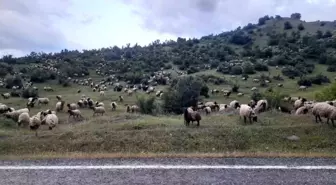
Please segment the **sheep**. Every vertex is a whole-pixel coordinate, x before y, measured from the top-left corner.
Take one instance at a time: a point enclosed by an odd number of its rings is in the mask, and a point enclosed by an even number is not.
[[[78,107],[82,108],[83,106],[84,108],[84,102],[81,98],[77,103]]]
[[[94,103],[93,100],[92,100],[89,98],[87,98],[87,100],[89,107],[93,107]]]
[[[283,84],[282,83],[278,83],[277,86],[279,87],[283,87]]]
[[[37,101],[38,105],[43,104],[44,105],[48,105],[49,103],[49,98],[38,98]]]
[[[56,97],[58,101],[61,101],[62,100],[62,96],[61,95],[57,95]]]
[[[254,109],[255,114],[256,113],[260,113],[266,111],[268,108],[268,104],[267,100],[259,100],[256,105]]]
[[[1,96],[5,99],[11,98],[9,97],[11,96],[10,93],[2,93]]]
[[[0,113],[4,113],[10,111],[11,112],[8,106],[4,104],[0,104]]]
[[[58,112],[63,110],[64,108],[65,101],[60,101],[56,103],[56,109],[54,109]]]
[[[219,110],[219,106],[216,101],[214,102],[207,102],[203,105],[206,107],[210,107],[212,111],[213,110],[217,110],[218,111]]]
[[[96,116],[94,115],[99,114],[104,115],[105,111],[105,108],[102,106],[98,106],[100,107],[92,107],[93,111],[94,111],[93,116]]]
[[[38,99],[35,97],[30,97],[29,99],[28,97],[27,107],[34,107],[35,103],[35,101]]]
[[[131,113],[138,112],[139,111],[139,107],[136,105],[131,105],[133,106],[125,105],[127,106],[126,111],[129,112],[133,112]]]
[[[184,122],[186,126],[189,126],[191,120],[192,124],[195,121],[197,121],[197,126],[200,126],[201,115],[200,114],[198,111],[195,111],[190,107],[184,110]]]
[[[80,110],[76,109],[74,110],[68,110],[69,116],[70,119],[71,115],[74,119],[77,118],[83,118],[83,116],[81,114]]]
[[[49,126],[49,130],[51,130],[58,124],[59,120],[57,116],[58,115],[52,114],[47,114],[41,122],[41,124],[44,123],[42,124],[47,124]]]
[[[111,102],[111,106],[112,110],[116,110],[117,104],[116,102]]]
[[[120,95],[119,98],[119,102],[123,102],[123,98],[124,100],[123,96]]]
[[[301,86],[300,85],[299,90],[306,90],[307,88],[307,86]]]
[[[30,117],[29,125],[31,130],[35,130],[35,132],[36,138],[38,136],[37,131],[41,124],[41,120],[38,116],[34,115],[35,116]]]
[[[315,122],[318,123],[318,118],[321,123],[322,121],[321,117],[323,117],[327,118],[327,122],[328,124],[329,120],[330,117],[336,109],[334,106],[327,104],[329,103],[324,102],[314,103],[312,110],[312,113],[315,117]]]
[[[300,115],[309,113],[308,112],[310,107],[306,106],[301,106],[303,107],[298,108],[295,113],[295,115]]]
[[[253,82],[257,83],[261,80],[258,79],[253,79]]]
[[[249,118],[250,124],[252,124],[252,121],[257,122],[257,116],[252,108],[251,106],[250,108],[250,106],[246,104],[242,104],[240,107],[239,113],[240,115],[240,117],[244,117],[244,123],[246,123],[246,118]]]
[[[105,94],[105,92],[103,91],[101,91],[99,92],[100,96],[104,96]]]
[[[81,93],[81,90],[79,89],[78,88],[77,93]]]
[[[301,98],[297,100],[294,102],[294,110],[296,110],[304,105],[304,104],[307,100],[305,98]]]
[[[237,96],[239,97],[244,96],[244,93],[238,93]]]
[[[25,112],[24,112],[20,114],[18,118],[18,126],[21,126],[21,124],[25,124],[29,125],[30,119],[29,113]]]
[[[204,108],[205,112],[207,115],[211,113],[211,108],[208,106]]]
[[[98,101],[95,103],[96,107],[104,107],[104,103],[102,102],[98,102]]]
[[[278,110],[284,113],[292,114],[290,113],[292,112],[291,109],[285,106],[280,106],[279,105]]]
[[[257,91],[257,87],[253,87],[252,86],[251,91]]]
[[[128,96],[132,96],[133,92],[132,90],[128,90],[127,92]]]
[[[234,108],[235,109],[239,108],[240,106],[239,102],[236,100],[234,100],[230,102],[229,106]]]
[[[69,110],[73,110],[77,109],[77,105],[78,104],[74,103],[69,104],[68,102],[67,106]]]

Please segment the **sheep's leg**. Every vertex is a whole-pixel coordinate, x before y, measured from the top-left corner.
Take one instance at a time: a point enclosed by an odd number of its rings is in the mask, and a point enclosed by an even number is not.
[[[200,124],[200,121],[198,119],[197,121],[197,125],[199,128]]]
[[[319,121],[322,122],[321,116],[319,115],[318,114]]]
[[[244,123],[246,123],[246,116],[244,116]]]
[[[315,122],[318,123],[318,117],[319,116],[315,115]]]
[[[329,118],[327,118],[327,122],[326,122],[329,126]]]
[[[252,124],[252,119],[253,118],[249,117],[250,124]]]

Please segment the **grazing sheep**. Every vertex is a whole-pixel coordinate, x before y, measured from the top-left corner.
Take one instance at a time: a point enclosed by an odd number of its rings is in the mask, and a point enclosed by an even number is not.
[[[43,104],[44,105],[48,105],[49,103],[49,98],[38,98],[37,101],[38,105]]]
[[[123,102],[123,98],[124,100],[123,96],[120,95],[119,98],[119,102]]]
[[[258,114],[259,113],[266,111],[268,108],[268,104],[267,100],[259,100],[256,105],[254,109],[254,112]]]
[[[56,97],[58,101],[61,101],[62,100],[62,96],[61,95],[57,95]]]
[[[219,106],[217,102],[216,101],[214,102],[207,102],[203,105],[206,107],[210,107],[212,111],[213,110],[218,111],[219,110]]]
[[[58,115],[52,114],[47,114],[41,122],[41,124],[44,123],[42,124],[47,124],[49,126],[49,130],[51,130],[58,124],[59,120],[57,116]]]
[[[299,108],[298,108],[295,113],[295,115],[298,115],[307,114],[309,110],[309,107],[307,106],[303,106]]]
[[[29,99],[28,97],[27,107],[34,107],[35,103],[37,99],[36,97],[30,97]]]
[[[5,99],[11,98],[9,97],[11,96],[10,93],[2,93],[1,96]]]
[[[105,92],[103,91],[101,91],[99,92],[100,96],[104,96],[105,94]]]
[[[239,97],[244,96],[244,93],[238,93],[237,96]]]
[[[94,104],[93,99],[92,101],[89,97],[87,100],[89,107],[93,107]]]
[[[301,86],[300,85],[299,90],[306,90],[307,88],[307,86]]]
[[[69,116],[70,119],[71,115],[74,119],[77,118],[83,118],[83,116],[81,114],[80,110],[76,109],[74,110],[68,110]]]
[[[240,103],[236,100],[234,100],[230,102],[229,106],[234,108],[235,109],[239,108],[240,107]]]
[[[251,106],[250,108],[250,106],[246,104],[242,104],[240,107],[239,113],[241,118],[242,116],[244,119],[244,123],[246,123],[246,118],[249,118],[250,124],[252,124],[252,121],[257,122],[257,116],[252,108]]]
[[[301,98],[297,100],[294,102],[294,110],[296,110],[301,107],[305,105],[304,104],[307,100],[305,98]]]
[[[77,102],[78,107],[82,108],[83,106],[84,108],[84,101],[82,99]]]
[[[68,102],[67,106],[69,110],[73,110],[77,109],[77,105],[78,104],[74,103],[69,104]]]
[[[4,104],[0,104],[0,113],[5,113],[9,111],[11,112],[8,106]]]
[[[81,93],[81,90],[79,89],[78,88],[77,93]]]
[[[65,101],[60,101],[56,103],[56,111],[58,112],[63,110],[64,108]]]
[[[315,120],[317,124],[318,122],[318,118],[321,123],[322,121],[321,117],[327,118],[327,122],[328,124],[329,120],[330,117],[336,109],[334,106],[327,104],[329,103],[324,102],[314,103],[312,110],[312,114],[315,116]]]
[[[25,112],[23,113],[21,113],[18,118],[18,126],[22,126],[20,125],[23,124],[25,125],[25,124],[29,125],[30,119],[29,113]]]
[[[279,87],[283,87],[283,84],[279,83],[276,85]]]
[[[128,96],[132,96],[133,92],[132,90],[128,90],[127,92]]]
[[[204,108],[206,115],[209,115],[211,112],[211,108],[207,106],[207,107]]]
[[[257,91],[257,87],[253,87],[252,86],[251,91]]]
[[[94,111],[93,116],[95,116],[97,114],[101,114],[103,116],[105,112],[105,108],[102,106],[98,106],[100,107],[92,107],[93,111]]]
[[[98,101],[94,104],[96,104],[96,107],[104,107],[104,103],[102,102],[98,102]]]
[[[140,110],[140,108],[136,105],[132,105],[130,108],[130,109],[132,113],[137,112],[141,111]]]
[[[35,132],[36,138],[38,136],[37,131],[41,124],[41,120],[38,116],[34,115],[35,116],[30,117],[29,125],[31,130],[35,130]]]
[[[291,114],[292,110],[289,108],[285,106],[280,106],[279,105],[278,110],[284,113],[286,113]]]
[[[186,126],[189,126],[191,120],[192,124],[195,121],[197,121],[197,126],[200,126],[201,115],[200,114],[198,111],[195,111],[190,107],[184,110],[184,122]]]
[[[111,102],[111,106],[112,110],[116,110],[117,104],[116,102]]]

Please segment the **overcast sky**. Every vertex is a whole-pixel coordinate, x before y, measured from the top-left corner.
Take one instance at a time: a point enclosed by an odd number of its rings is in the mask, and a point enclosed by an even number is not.
[[[167,39],[175,39],[179,37],[197,37],[232,29],[250,22],[256,23],[259,17],[266,15],[275,15],[288,16],[294,12],[300,12],[303,19],[308,21],[321,20],[331,20],[336,19],[336,0],[93,0],[0,0],[0,55],[8,54],[23,55],[35,51],[54,52],[63,49],[88,49],[106,47],[115,45],[121,46],[127,43],[145,45],[157,39],[163,41]]]

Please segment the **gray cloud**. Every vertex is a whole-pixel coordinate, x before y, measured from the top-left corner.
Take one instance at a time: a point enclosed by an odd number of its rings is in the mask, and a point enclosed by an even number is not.
[[[71,2],[67,0],[52,1],[36,0],[0,0],[0,50],[5,51],[27,51],[25,52],[34,51],[54,51],[63,48],[67,45],[67,41],[61,31],[57,27],[57,20],[67,18],[71,16],[71,14],[67,13],[67,7],[70,6]]]
[[[282,16],[290,16],[291,13],[298,12],[302,13],[302,18],[309,21],[316,20],[328,20],[336,16],[336,2],[335,0],[185,0],[181,1],[177,0],[164,0],[160,1],[156,0],[122,0],[127,4],[132,6],[134,13],[141,18],[143,27],[150,30],[182,36],[200,36],[212,33],[218,33],[225,30],[229,30],[248,23],[256,23],[259,18],[265,15],[274,15],[278,14]]]

